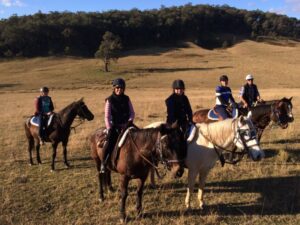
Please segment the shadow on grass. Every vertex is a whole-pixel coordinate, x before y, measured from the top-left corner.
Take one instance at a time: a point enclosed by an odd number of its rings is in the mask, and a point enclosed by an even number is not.
[[[300,138],[296,138],[298,139],[283,139],[275,140],[264,142],[261,143],[265,144],[271,144],[269,143],[274,144],[299,144],[300,142]]]
[[[134,72],[147,73],[164,73],[175,72],[192,71],[205,71],[210,70],[221,69],[234,68],[231,66],[222,66],[218,67],[206,67],[208,68],[203,67],[185,68],[151,68],[139,69],[135,69]]]
[[[2,83],[4,84],[0,84],[0,89],[5,88],[9,88],[21,85],[19,84],[14,84],[6,83],[8,84]]]
[[[234,193],[239,193],[241,202],[237,203],[232,202],[228,204],[206,205],[204,211],[197,209],[187,211],[183,211],[184,209],[172,211],[156,211],[144,213],[144,217],[155,217],[159,216],[168,217],[178,217],[186,213],[192,215],[204,215],[210,212],[216,212],[220,215],[228,216],[233,215],[294,215],[300,213],[300,176],[291,176],[289,177],[274,177],[250,179],[245,180],[231,181],[211,182],[206,185],[206,192],[207,188],[215,194]],[[252,202],[243,201],[243,194],[247,193],[259,193],[261,197]],[[186,193],[186,184],[179,183],[171,186],[173,188],[183,189],[177,191]],[[196,192],[191,198],[196,198]],[[169,187],[171,184],[167,184]]]

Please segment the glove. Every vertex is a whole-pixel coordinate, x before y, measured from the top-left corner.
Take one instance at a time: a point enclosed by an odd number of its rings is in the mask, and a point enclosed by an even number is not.
[[[232,105],[233,108],[238,108],[238,107],[237,103],[233,102]]]

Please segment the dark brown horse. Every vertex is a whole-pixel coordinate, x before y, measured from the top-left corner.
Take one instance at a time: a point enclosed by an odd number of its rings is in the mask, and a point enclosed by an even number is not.
[[[121,198],[120,217],[122,222],[126,219],[125,206],[128,193],[128,184],[131,179],[138,179],[138,184],[136,208],[139,216],[142,209],[142,195],[145,181],[151,168],[156,167],[159,162],[163,163],[167,169],[171,170],[174,176],[182,176],[184,170],[183,165],[183,161],[186,155],[187,147],[183,132],[179,129],[162,124],[160,127],[154,128],[130,130],[124,144],[119,149],[115,148],[108,163],[109,170],[114,171],[121,174],[120,186]],[[104,178],[106,178],[99,173],[103,154],[102,149],[99,144],[99,137],[103,137],[104,128],[95,131],[90,140],[91,150],[91,154],[95,161],[98,172],[100,201],[104,200],[103,190]],[[110,179],[107,185],[111,185]],[[110,177],[109,173],[106,177]]]
[[[77,115],[82,120],[86,119],[89,120],[93,120],[94,116],[88,108],[82,99],[79,100],[72,103],[57,113],[54,114],[52,121],[49,127],[47,128],[46,133],[47,138],[44,140],[47,142],[51,142],[53,150],[51,168],[52,172],[55,168],[55,163],[56,153],[59,142],[62,142],[64,159],[64,164],[68,167],[70,166],[67,160],[67,146],[72,124]],[[33,165],[32,154],[32,150],[35,144],[37,160],[38,164],[42,164],[40,157],[40,140],[38,134],[39,128],[36,126],[31,124],[30,121],[33,116],[32,116],[26,120],[25,125],[25,131],[28,142],[29,161],[30,165]]]
[[[292,100],[292,96],[291,98],[283,98],[279,100],[274,100],[265,102],[265,104],[261,104],[254,107],[250,108],[248,112],[242,110],[238,110],[240,114],[245,115],[251,112],[252,120],[254,124],[257,129],[257,136],[260,141],[262,134],[264,130],[269,124],[272,121],[279,126],[284,129],[288,127],[288,123],[293,122],[294,118],[293,119],[292,108],[293,108],[291,100]],[[193,121],[196,123],[200,123],[204,122],[206,123],[215,122],[215,120],[210,120],[207,116],[209,109],[203,109],[195,112],[193,116]]]

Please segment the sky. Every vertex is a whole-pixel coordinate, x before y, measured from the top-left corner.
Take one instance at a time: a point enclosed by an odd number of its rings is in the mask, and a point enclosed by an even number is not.
[[[184,5],[190,3],[193,5],[201,4],[218,5],[224,5],[224,4],[241,9],[254,10],[258,9],[267,12],[273,12],[278,14],[282,14],[300,19],[300,0],[233,0],[229,1],[219,0],[212,0],[210,1],[200,0],[129,0],[55,0],[0,0],[0,19],[7,18],[14,14],[19,15],[17,16],[34,14],[39,11],[46,13],[53,11],[66,11],[75,12],[79,11],[92,12],[100,12],[114,9],[121,10],[129,10],[133,8],[137,8],[141,10],[160,8],[162,5],[167,7]]]

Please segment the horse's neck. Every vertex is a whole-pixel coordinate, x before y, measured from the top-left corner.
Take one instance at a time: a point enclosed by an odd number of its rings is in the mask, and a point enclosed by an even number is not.
[[[69,128],[73,122],[77,114],[76,111],[75,107],[70,106],[69,108],[66,108],[59,112],[58,114],[59,114],[61,119],[62,125],[65,128]]]
[[[200,132],[200,136],[203,135],[204,139],[205,139],[218,147],[222,147],[222,148],[226,149],[232,145],[233,143],[235,133],[234,130],[235,123],[227,123],[230,121],[224,121],[222,122],[206,124],[201,124],[199,128]]]
[[[144,132],[143,130],[137,131],[136,135],[134,139],[136,140],[136,144],[140,151],[144,154],[153,154],[156,148],[156,143],[159,133],[155,128],[150,128],[154,130],[154,131],[150,133],[146,133],[144,129]],[[148,130],[147,132],[149,132]]]
[[[258,106],[258,107],[253,109],[252,114],[252,120],[254,124],[259,125],[257,124],[267,126],[269,123],[271,119],[271,105],[261,105],[263,106]]]

